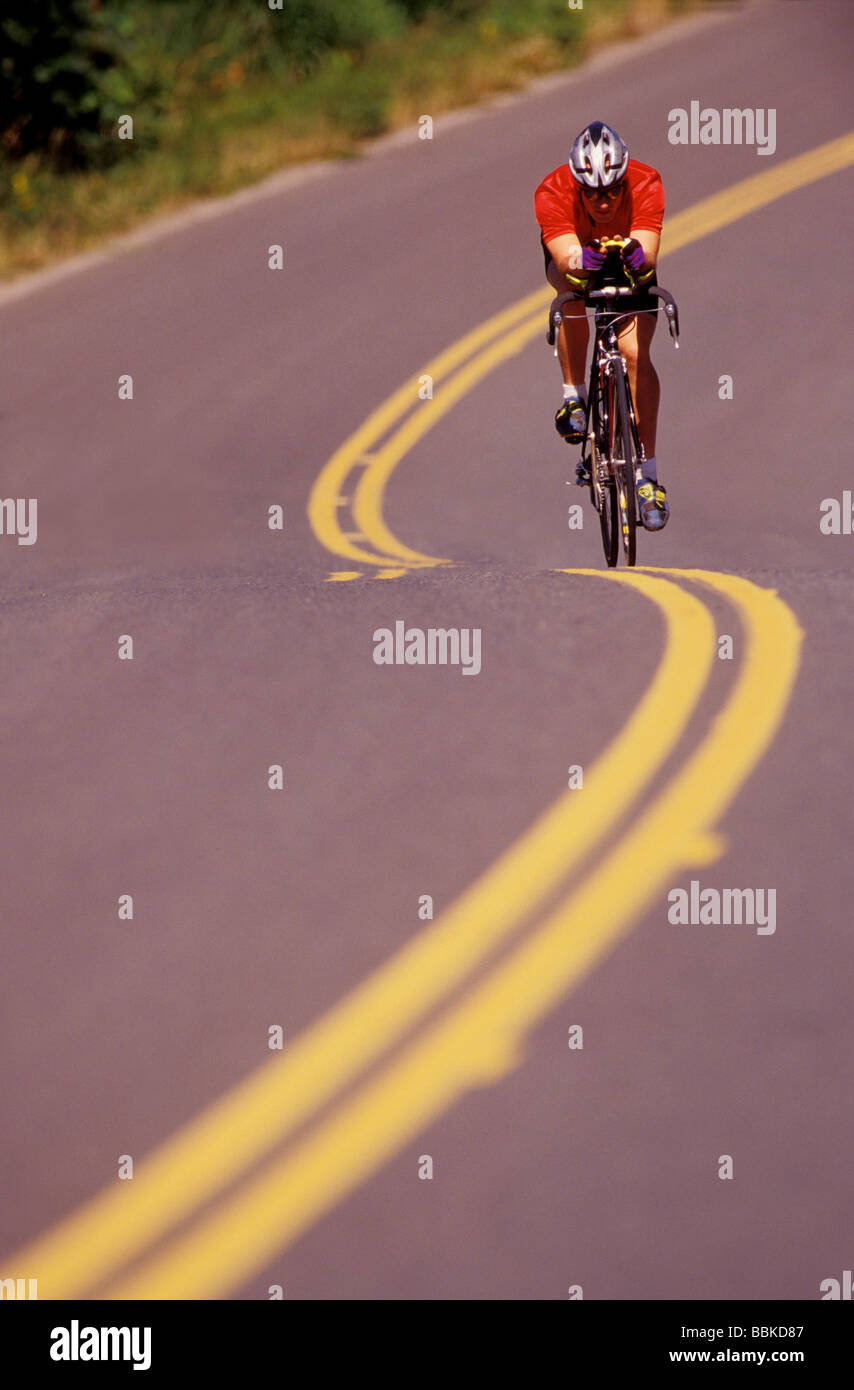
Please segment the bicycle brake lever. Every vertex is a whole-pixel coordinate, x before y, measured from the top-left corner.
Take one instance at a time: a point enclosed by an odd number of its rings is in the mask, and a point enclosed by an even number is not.
[[[678,331],[676,324],[676,311],[673,305],[669,304],[665,304],[664,309],[668,321],[669,333],[674,342],[675,350],[679,349]]]

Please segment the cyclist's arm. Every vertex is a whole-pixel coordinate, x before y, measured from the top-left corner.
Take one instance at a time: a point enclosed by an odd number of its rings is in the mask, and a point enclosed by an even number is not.
[[[574,274],[581,272],[581,262],[582,246],[579,239],[575,233],[565,233],[545,243],[561,275],[565,275],[568,271]]]
[[[640,244],[644,251],[646,269],[657,267],[657,259],[660,242],[660,233],[645,229],[632,229],[629,236],[635,238]]]

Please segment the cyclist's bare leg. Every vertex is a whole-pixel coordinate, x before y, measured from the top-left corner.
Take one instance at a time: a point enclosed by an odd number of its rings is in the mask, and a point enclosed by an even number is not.
[[[558,357],[564,383],[582,385],[586,383],[586,365],[589,333],[584,301],[566,301],[561,311],[563,316],[557,339]],[[565,279],[561,276],[552,262],[547,273],[548,281],[559,295],[570,288]]]
[[[650,345],[656,328],[657,314],[643,313],[626,320],[624,325],[618,332],[620,350],[625,359],[637,419],[639,439],[646,457],[651,457],[655,454],[657,422],[660,394],[659,379],[650,358]]]

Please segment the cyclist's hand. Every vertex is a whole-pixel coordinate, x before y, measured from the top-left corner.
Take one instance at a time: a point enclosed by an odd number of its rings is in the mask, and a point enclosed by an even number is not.
[[[589,245],[584,246],[582,252],[582,267],[586,272],[597,271],[603,266],[605,259],[605,253],[600,250],[598,242],[595,241]]]
[[[643,248],[636,238],[630,238],[623,244],[620,255],[624,263],[635,275],[643,269],[645,262],[645,254]]]

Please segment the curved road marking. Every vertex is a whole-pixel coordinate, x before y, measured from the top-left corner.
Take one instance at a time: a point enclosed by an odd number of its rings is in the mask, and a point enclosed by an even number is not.
[[[714,656],[715,629],[708,611],[695,597],[652,575],[581,571],[600,580],[622,583],[656,603],[666,622],[666,647],[654,678],[628,722],[586,775],[583,798],[569,789],[446,910],[429,926],[281,1053],[183,1128],[137,1167],[133,1185],[115,1184],[6,1262],[9,1267],[36,1270],[42,1298],[72,1297],[102,1279],[215,1194],[273,1147],[395,1043],[511,933],[519,920],[559,886],[640,793],[676,745],[702,695]]]
[[[723,850],[713,826],[770,745],[783,716],[798,667],[801,632],[791,610],[774,594],[735,576],[683,570],[682,577],[711,587],[736,605],[744,626],[747,652],[734,688],[698,750],[619,841],[616,848],[526,941],[383,1070],[284,1156],[274,1161],[188,1233],[177,1238],[128,1277],[105,1291],[106,1298],[209,1299],[241,1284],[387,1161],[400,1147],[472,1088],[495,1081],[518,1064],[525,1032],[613,947],[672,877],[691,864],[712,862]]]
[[[376,548],[407,561],[412,552],[398,541],[384,523],[382,512],[384,490],[390,474],[403,456],[466,394],[484,377],[512,356],[519,353],[543,327],[542,309],[538,306],[537,313],[502,335],[453,376],[426,408],[422,407],[407,418],[385,445],[377,451],[375,463],[361,476],[355,491],[352,506],[353,515],[360,528]],[[428,564],[439,565],[450,562],[426,557]]]
[[[348,540],[339,523],[338,512],[344,481],[353,469],[363,464],[373,445],[409,410],[417,403],[420,378],[424,375],[432,376],[435,385],[482,346],[501,335],[542,303],[542,294],[538,290],[493,316],[436,356],[392,394],[335,452],[321,471],[311,491],[308,506],[309,520],[316,535],[326,549],[351,560],[374,565],[387,566],[391,560],[387,554],[375,555]],[[411,563],[435,565],[442,562],[410,550]],[[364,472],[370,470],[373,460],[369,458]]]
[[[221,1187],[296,1122],[294,1115],[307,1114],[326,1097],[325,1077],[314,1078],[315,1094],[280,1097],[284,1113],[270,1120],[268,1076],[286,1064],[292,1065],[298,1044],[276,1064],[263,1068],[184,1128],[140,1167],[138,1182],[146,1182],[131,1193],[108,1189],[14,1257],[15,1267],[37,1267],[49,1298],[86,1288],[146,1245]],[[340,448],[319,475],[309,501],[309,519],[317,537],[332,553],[389,571],[406,558],[408,567],[445,563],[396,544],[392,556],[382,551],[389,535],[382,522],[382,494],[394,462],[374,482],[367,482],[378,458],[365,458],[371,447],[414,405],[420,376],[426,372],[437,382],[499,334],[521,334],[520,319],[548,304],[550,290],[539,290],[487,321],[437,357],[389,398]],[[669,220],[665,246],[671,252],[792,191],[854,163],[854,134],[849,134],[739,184]],[[344,480],[354,467],[364,465],[352,504],[367,525],[361,528],[369,544],[375,529],[379,555],[355,545],[340,528],[338,513]],[[304,1035],[303,1049],[322,1041],[348,1001],[330,1019],[322,1020]],[[725,576],[689,574],[720,589]],[[350,996],[350,1006],[370,990],[370,981]],[[210,1161],[206,1172],[197,1172],[199,1151]],[[531,316],[525,330],[532,337],[540,328]],[[234,1114],[249,1126],[244,1134],[235,1127]],[[350,579],[356,571],[341,571],[334,578]],[[506,856],[479,883],[489,881]],[[486,373],[471,374],[470,385]],[[433,932],[448,918],[438,920]],[[630,582],[624,573],[618,582]]]

